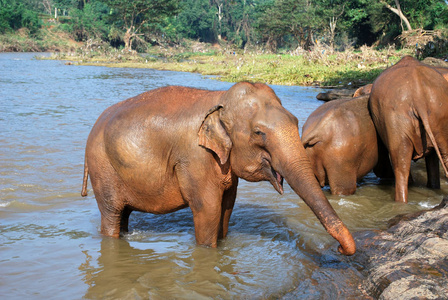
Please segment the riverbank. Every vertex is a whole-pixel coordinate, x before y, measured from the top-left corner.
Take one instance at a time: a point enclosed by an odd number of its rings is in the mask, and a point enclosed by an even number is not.
[[[50,59],[67,60],[69,64],[88,65],[114,67],[147,68],[197,73],[216,76],[220,80],[231,82],[236,82],[245,80],[277,85],[319,86],[324,87],[358,87],[372,82],[384,69],[393,64],[407,54],[411,54],[409,50],[396,51],[393,47],[379,51],[369,47],[362,47],[358,50],[350,49],[343,52],[338,52],[322,45],[317,46],[313,51],[296,51],[279,54],[271,54],[260,51],[237,51],[220,46],[200,43],[191,43],[186,47],[150,47],[147,53],[124,52],[107,45],[90,41],[74,51],[62,52],[55,53]]]
[[[37,52],[48,51],[53,53],[50,59],[67,60],[69,64],[104,66],[124,68],[150,68],[154,69],[198,73],[204,75],[212,75],[223,81],[234,82],[245,80],[281,85],[315,86],[330,87],[358,87],[372,82],[384,69],[398,61],[403,55],[412,54],[409,50],[402,50],[398,51],[391,47],[383,50],[376,50],[370,47],[362,47],[357,50],[351,48],[341,52],[336,51],[324,45],[317,45],[312,51],[298,50],[274,54],[254,49],[247,51],[240,49],[234,49],[227,45],[214,45],[185,40],[182,45],[170,46],[166,45],[148,47],[146,53],[127,52],[113,47],[103,42],[89,40],[83,43],[73,41],[61,31],[49,28],[40,32],[37,37],[32,37],[25,31],[10,35],[0,35],[0,51],[27,52]]]
[[[55,27],[47,27],[39,29],[36,33],[31,34],[27,28],[23,28],[13,32],[8,32],[0,35],[0,52],[68,52],[75,51],[84,45],[83,43],[74,41],[67,33]]]
[[[350,48],[342,52],[336,51],[325,45],[316,45],[312,51],[306,51],[302,49],[275,54],[268,53],[255,48],[250,50],[235,49],[228,45],[209,44],[190,41],[183,41],[180,45],[172,46],[168,45],[148,46],[146,53],[127,52],[111,47],[108,43],[97,41],[76,42],[65,32],[55,27],[41,28],[37,33],[32,34],[26,29],[19,30],[14,33],[0,35],[0,52],[53,52],[51,59],[67,60],[71,64],[118,67],[147,68],[198,73],[205,75],[212,75],[223,81],[236,82],[245,80],[280,85],[316,86],[327,87],[351,87],[355,88],[372,82],[384,69],[398,61],[401,57],[407,54],[412,54],[412,50],[402,50],[398,51],[391,47],[381,50],[376,50],[371,47],[364,46],[359,49]]]

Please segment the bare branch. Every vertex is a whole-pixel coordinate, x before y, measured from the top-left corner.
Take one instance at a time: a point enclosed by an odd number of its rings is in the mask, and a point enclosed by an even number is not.
[[[397,7],[398,8],[395,8],[390,5],[384,0],[380,0],[380,2],[386,6],[387,8],[400,17],[401,22],[404,22],[407,28],[407,30],[412,30],[412,28],[409,21],[408,20],[404,15],[402,11],[398,0],[394,0]],[[403,32],[404,30],[403,25],[401,25],[402,29]]]

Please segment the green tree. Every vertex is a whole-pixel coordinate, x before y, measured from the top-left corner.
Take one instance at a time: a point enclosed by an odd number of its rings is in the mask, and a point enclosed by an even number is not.
[[[180,11],[176,18],[172,20],[180,36],[185,38],[196,39],[206,42],[214,43],[218,41],[226,41],[234,44],[239,47],[242,47],[253,39],[253,26],[255,6],[260,1],[250,0],[235,0],[231,1],[213,0],[182,0],[180,3]]]
[[[174,21],[176,25],[177,31],[182,37],[193,39],[198,39],[205,42],[215,42],[217,36],[215,19],[217,12],[216,7],[212,7],[209,0],[183,0],[180,4],[180,11]]]
[[[90,38],[98,38],[103,40],[107,40],[110,29],[110,27],[106,19],[108,15],[109,9],[102,1],[92,0],[82,5],[83,9],[78,9],[78,3],[75,3],[75,6],[66,6],[69,10],[69,14],[71,18],[69,24],[71,33],[74,35],[75,40],[80,41],[84,41]]]
[[[346,5],[348,1],[336,0],[317,0],[315,4],[316,4],[316,11],[315,15],[318,16],[316,24],[317,28],[315,29],[320,32],[322,36],[325,36],[329,46],[333,48],[336,34],[338,29],[343,29],[343,22],[341,22],[346,12]]]
[[[408,18],[410,23],[413,28],[433,29],[437,27],[448,27],[448,3],[444,0],[420,0],[416,1],[404,0],[400,0],[402,10]]]
[[[406,30],[412,30],[412,27],[409,21],[403,12],[401,8],[400,2],[399,0],[395,0],[393,1],[395,5],[394,7],[385,0],[379,0],[381,4],[382,4],[388,9],[398,16],[400,18],[402,31],[404,31],[403,22],[406,26]]]
[[[127,0],[103,0],[111,9],[111,18],[116,25],[124,30],[123,41],[124,41],[126,50],[131,50],[133,40],[143,34],[143,32],[154,28],[157,23],[162,21],[166,17],[175,15],[178,11],[178,1],[174,0],[135,0],[131,1]]]
[[[31,34],[36,33],[40,26],[40,22],[37,13],[31,10],[27,9],[23,3],[13,0],[0,0],[0,33],[4,33],[10,30],[16,30],[24,27],[29,29]]]
[[[234,44],[238,47],[243,47],[248,43],[250,44],[254,34],[252,26],[256,4],[261,1],[247,0],[223,1],[220,3],[221,7],[221,12],[218,12],[219,27],[220,31],[218,36]]]
[[[368,0],[351,0],[346,2],[346,10],[345,18],[341,21],[344,23],[344,27],[349,33],[351,37],[356,39],[358,45],[366,44],[370,45],[377,42],[384,43],[393,42],[398,35],[404,30],[408,28],[396,13],[391,13],[390,9],[386,7],[383,0],[378,0],[374,1]],[[399,2],[401,11],[408,20],[410,24],[410,28],[422,28],[426,29],[447,28],[448,22],[448,6],[445,0],[400,0]],[[389,0],[387,2],[391,7],[395,7],[395,1]]]
[[[273,51],[277,49],[284,39],[288,35],[293,37],[299,47],[306,49],[310,49],[314,42],[314,35],[318,27],[319,18],[316,14],[316,7],[310,1],[302,0],[274,0],[263,4],[258,7],[257,14],[256,30],[261,37],[262,42],[266,43],[266,46]]]

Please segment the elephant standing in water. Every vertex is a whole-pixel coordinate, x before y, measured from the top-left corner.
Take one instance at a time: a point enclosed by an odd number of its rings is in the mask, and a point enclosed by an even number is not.
[[[297,119],[284,108],[272,89],[265,85],[244,82],[236,84],[227,91],[212,91],[176,86],[165,87],[150,91],[116,104],[106,109],[96,122],[88,138],[86,149],[84,178],[82,195],[86,195],[87,178],[89,174],[101,215],[101,233],[117,238],[121,231],[127,231],[129,214],[134,210],[162,214],[189,207],[193,214],[196,240],[198,244],[216,247],[218,238],[226,237],[230,218],[236,197],[238,177],[250,181],[269,181],[279,193],[283,193],[283,177],[287,180],[291,187],[309,206],[329,233],[341,244],[338,251],[349,256],[355,252],[355,243],[350,233],[331,206],[317,183],[299,136]]]
[[[347,98],[328,102],[322,105],[310,114],[302,129],[302,141],[313,168],[316,177],[321,186],[330,185],[331,193],[337,195],[350,195],[355,193],[358,181],[373,169],[376,175],[383,178],[393,176],[387,151],[379,139],[368,109],[369,94],[355,98]]]
[[[438,171],[438,159],[441,162],[446,175],[448,164],[448,83],[441,73],[434,68],[428,66],[407,55],[395,65],[384,71],[374,82],[370,98],[370,106],[372,117],[378,132],[389,152],[395,176],[395,201],[407,203],[408,183],[411,161],[425,157],[428,174],[428,186],[436,187],[440,179]]]

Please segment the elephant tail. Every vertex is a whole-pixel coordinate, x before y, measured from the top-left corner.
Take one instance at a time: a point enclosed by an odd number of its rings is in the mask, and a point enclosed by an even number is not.
[[[88,172],[88,167],[87,160],[85,157],[84,168],[84,174],[82,187],[81,196],[84,197],[88,195],[87,190]]]
[[[428,121],[428,118],[421,118],[426,132],[428,135],[431,141],[438,156],[444,170],[446,177],[448,177],[448,173],[447,166],[448,162],[444,160],[442,156],[438,145],[435,138]]]

